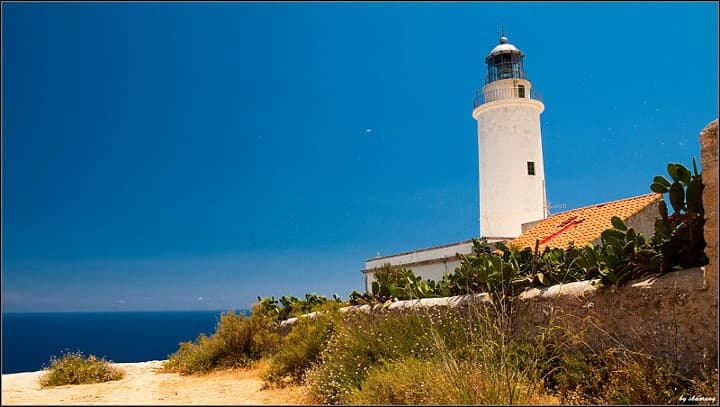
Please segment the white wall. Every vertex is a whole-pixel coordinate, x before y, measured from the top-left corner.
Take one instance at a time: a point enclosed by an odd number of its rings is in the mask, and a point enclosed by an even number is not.
[[[634,229],[636,233],[639,233],[643,235],[646,241],[649,241],[652,237],[654,233],[655,217],[659,217],[659,211],[660,201],[656,201],[646,207],[636,214],[625,220],[627,226]],[[602,243],[601,236],[591,242],[596,246]],[[584,242],[582,246],[586,245]]]
[[[430,280],[437,281],[442,280],[443,276],[447,274],[454,273],[455,269],[460,266],[460,262],[454,257],[447,259],[439,259],[437,263],[422,264],[408,267],[414,274],[415,276],[419,276],[424,280],[428,279]],[[372,283],[374,280],[374,272],[369,271],[365,273],[365,283],[367,292],[372,292]],[[462,253],[466,255],[470,253]]]
[[[431,260],[436,260],[441,258],[454,257],[456,253],[460,253],[464,254],[472,252],[472,241],[466,241],[424,249],[420,249],[392,255],[374,258],[366,260],[366,269],[378,268],[382,266],[386,263],[393,265],[406,265],[419,262]]]
[[[456,257],[456,253],[465,254],[471,254],[473,246],[471,241],[461,242],[437,247],[412,251],[389,256],[380,257],[367,260],[363,272],[365,275],[365,284],[367,292],[371,292],[374,278],[374,269],[379,268],[388,263],[394,266],[401,265],[413,271],[416,276],[436,281],[441,280],[444,275],[449,273],[453,273],[460,264]]]

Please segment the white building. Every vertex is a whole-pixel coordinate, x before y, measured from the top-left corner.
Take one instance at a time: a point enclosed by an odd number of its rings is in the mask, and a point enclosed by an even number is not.
[[[480,235],[490,243],[509,240],[520,235],[522,231],[522,224],[542,220],[545,216],[545,194],[544,171],[539,115],[545,109],[526,76],[523,66],[524,54],[502,36],[499,43],[486,58],[487,70],[486,83],[482,90],[477,92],[472,116],[478,121],[480,216]],[[472,239],[461,242],[369,259],[362,271],[365,277],[366,290],[370,291],[375,269],[387,263],[406,267],[425,279],[438,280],[445,274],[452,273],[460,264],[455,254],[472,254]]]

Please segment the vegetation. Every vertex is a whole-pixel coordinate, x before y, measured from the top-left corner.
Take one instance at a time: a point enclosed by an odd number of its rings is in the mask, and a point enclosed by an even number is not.
[[[48,387],[72,384],[87,384],[104,382],[121,379],[124,375],[122,371],[110,365],[110,363],[104,359],[98,359],[95,355],[84,356],[81,351],[64,353],[59,359],[53,356],[50,360],[50,365],[45,374],[41,377],[40,382],[41,387]]]
[[[343,306],[348,305],[348,303],[344,302],[335,294],[332,299],[314,294],[305,294],[305,300],[292,296],[282,296],[279,300],[275,300],[274,296],[269,298],[258,297],[258,303],[261,308],[264,315],[280,320],[284,320],[290,318],[317,311],[329,311],[336,310]]]
[[[445,405],[460,404],[456,402],[460,397],[454,389],[453,382],[447,374],[445,367],[430,360],[423,360],[412,357],[407,357],[372,367],[360,387],[353,388],[347,398],[347,403],[354,405]]]
[[[589,244],[578,259],[578,264],[585,268],[590,278],[599,277],[598,286],[617,284],[652,273],[665,273],[675,270],[700,266],[707,264],[708,260],[704,253],[705,243],[703,234],[704,218],[704,209],[702,203],[702,178],[693,159],[693,174],[681,164],[673,163],[667,164],[667,171],[673,181],[672,184],[662,176],[655,176],[650,189],[656,193],[667,194],[674,212],[670,217],[664,200],[660,202],[659,215],[656,219],[652,238],[648,240],[627,226],[617,217],[612,218],[613,227],[602,233],[602,247],[596,248]]]
[[[233,312],[223,313],[217,325],[215,333],[209,337],[202,333],[194,342],[182,342],[178,350],[170,356],[163,366],[165,370],[186,374],[207,372],[219,368],[245,367],[267,354],[277,351],[281,342],[281,338],[277,330],[276,320],[271,318],[260,312],[261,307],[256,304],[250,317]]]
[[[300,319],[292,329],[283,339],[282,346],[278,352],[270,356],[270,363],[264,377],[269,383],[280,384],[288,382],[298,383],[302,381],[304,373],[319,360],[320,353],[324,348],[337,325],[342,323],[342,314],[338,312],[329,312],[320,315],[313,319],[307,318]]]
[[[586,334],[582,329],[598,328],[594,321],[580,321],[565,328],[552,320],[547,326],[520,332],[513,329],[511,298],[526,287],[592,279],[598,287],[620,284],[648,273],[660,273],[705,264],[703,232],[702,182],[693,160],[693,174],[680,164],[668,164],[671,181],[657,175],[650,189],[658,193],[667,193],[674,212],[671,216],[662,201],[653,236],[647,239],[626,225],[619,217],[612,217],[612,227],[602,233],[600,245],[537,250],[540,244],[520,250],[500,243],[491,248],[485,241],[475,240],[472,255],[459,255],[461,266],[438,282],[418,278],[408,269],[386,265],[376,271],[371,293],[351,293],[347,301],[310,294],[303,299],[295,297],[259,298],[250,316],[223,314],[212,337],[201,335],[196,341],[183,343],[166,364],[167,369],[185,373],[202,372],[221,367],[243,366],[262,357],[269,360],[265,378],[269,384],[304,383],[315,403],[329,404],[674,404],[681,394],[717,397],[717,369],[706,371],[699,377],[685,378],[671,366],[629,348],[607,333],[593,346],[585,342]],[[352,310],[338,311],[343,305],[384,304],[397,300],[448,296],[488,292],[491,300],[482,306],[459,309],[437,308],[394,313],[382,306],[370,314]],[[281,335],[279,321],[317,311],[312,317],[300,317],[285,336]]]
[[[624,347],[611,347],[601,350],[584,353],[575,353],[571,355],[561,355],[557,363],[557,371],[548,378],[548,387],[553,388],[559,399],[565,404],[679,404],[679,396],[683,394],[699,394],[714,395],[717,401],[717,390],[712,388],[717,382],[717,371],[712,372],[716,379],[706,378],[706,381],[691,380],[679,374],[671,367],[660,363],[651,357],[630,350]]]
[[[532,333],[515,335],[507,328],[508,316],[499,308],[487,307],[463,311],[437,308],[422,312],[400,313],[381,311],[372,315],[365,314],[347,315],[344,323],[337,326],[320,355],[319,361],[307,370],[304,380],[314,401],[320,404],[555,404],[674,404],[681,393],[717,395],[717,390],[713,388],[717,372],[713,370],[712,377],[688,379],[651,358],[619,344],[607,334],[607,342],[615,345],[594,348],[584,342],[584,333],[551,324]]]
[[[213,368],[239,366],[262,357],[269,361],[265,378],[269,384],[305,383],[313,402],[320,404],[625,404],[673,404],[681,394],[698,394],[717,397],[717,370],[707,372],[705,376],[686,378],[651,357],[629,349],[607,334],[604,341],[594,347],[585,342],[586,334],[578,327],[594,327],[593,321],[579,321],[566,327],[552,321],[542,328],[520,333],[512,329],[512,314],[503,301],[466,309],[438,308],[399,312],[382,309],[372,313],[335,311],[318,314],[313,318],[300,318],[287,335],[279,339],[278,324],[254,324],[253,319],[268,320],[261,305],[256,304],[250,317],[223,314],[215,334],[190,345],[194,352],[178,350],[167,363],[183,373],[208,371]],[[231,331],[251,332],[253,338],[272,338],[273,346],[254,348],[242,344],[252,341],[231,340],[236,336]],[[208,350],[216,349],[206,343],[214,343],[222,352]]]
[[[305,301],[295,297],[282,297],[278,302],[274,297],[266,298],[258,297],[258,302],[252,308],[249,316],[230,311],[221,315],[214,334],[210,335],[200,334],[195,341],[181,343],[179,349],[169,357],[163,366],[165,370],[183,374],[202,373],[221,368],[245,367],[262,358],[274,355],[274,360],[267,375],[269,380],[277,381],[288,375],[293,376],[305,364],[311,363],[313,359],[312,354],[322,336],[321,331],[329,329],[321,326],[325,320],[330,325],[330,317],[321,317],[317,323],[302,322],[298,324],[295,331],[284,338],[280,334],[279,321],[315,311],[335,311],[345,304],[336,296],[331,299],[313,294],[307,294]]]
[[[431,359],[434,350],[429,336],[425,335],[431,323],[437,324],[437,334],[448,341],[464,341],[464,335],[460,335],[463,324],[457,313],[452,311],[441,313],[434,311],[434,319],[430,320],[417,313],[396,314],[385,312],[376,315],[361,313],[347,315],[344,321],[332,334],[320,355],[321,362],[308,371],[307,379],[311,395],[321,404],[344,404],[348,402],[346,398],[350,391],[359,389],[373,367],[378,367],[402,358],[413,357],[425,359]]]
[[[693,159],[693,173],[680,164],[667,164],[667,171],[673,182],[671,183],[662,176],[656,176],[651,186],[652,191],[663,194],[668,193],[668,197],[674,212],[669,217],[667,207],[663,201],[660,210],[660,218],[656,218],[655,231],[652,240],[653,245],[659,249],[663,257],[661,272],[667,272],[677,268],[688,268],[706,264],[708,260],[704,253],[705,245],[703,227],[705,222],[702,198],[703,185],[701,176]]]

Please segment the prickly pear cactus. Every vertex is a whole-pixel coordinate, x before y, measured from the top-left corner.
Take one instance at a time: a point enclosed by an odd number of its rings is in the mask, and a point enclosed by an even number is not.
[[[702,192],[704,187],[702,183],[702,174],[698,171],[694,157],[692,161],[693,169],[692,173],[680,163],[671,163],[667,164],[667,170],[672,182],[661,176],[656,176],[650,187],[653,192],[666,194],[674,213],[669,216],[667,205],[662,201],[659,208],[659,215],[655,222],[655,231],[651,242],[662,253],[661,272],[667,272],[677,268],[689,268],[707,264],[707,258],[704,253],[705,243],[703,232],[703,228],[705,221],[702,200]]]

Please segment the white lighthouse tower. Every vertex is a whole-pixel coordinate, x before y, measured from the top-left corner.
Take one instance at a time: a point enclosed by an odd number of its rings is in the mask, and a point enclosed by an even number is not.
[[[474,108],[472,114],[478,123],[480,228],[480,236],[488,238],[513,238],[521,235],[521,224],[544,219],[546,202],[540,119],[544,106],[525,74],[523,63],[524,54],[503,36],[485,59],[488,68],[485,86],[476,93]]]

